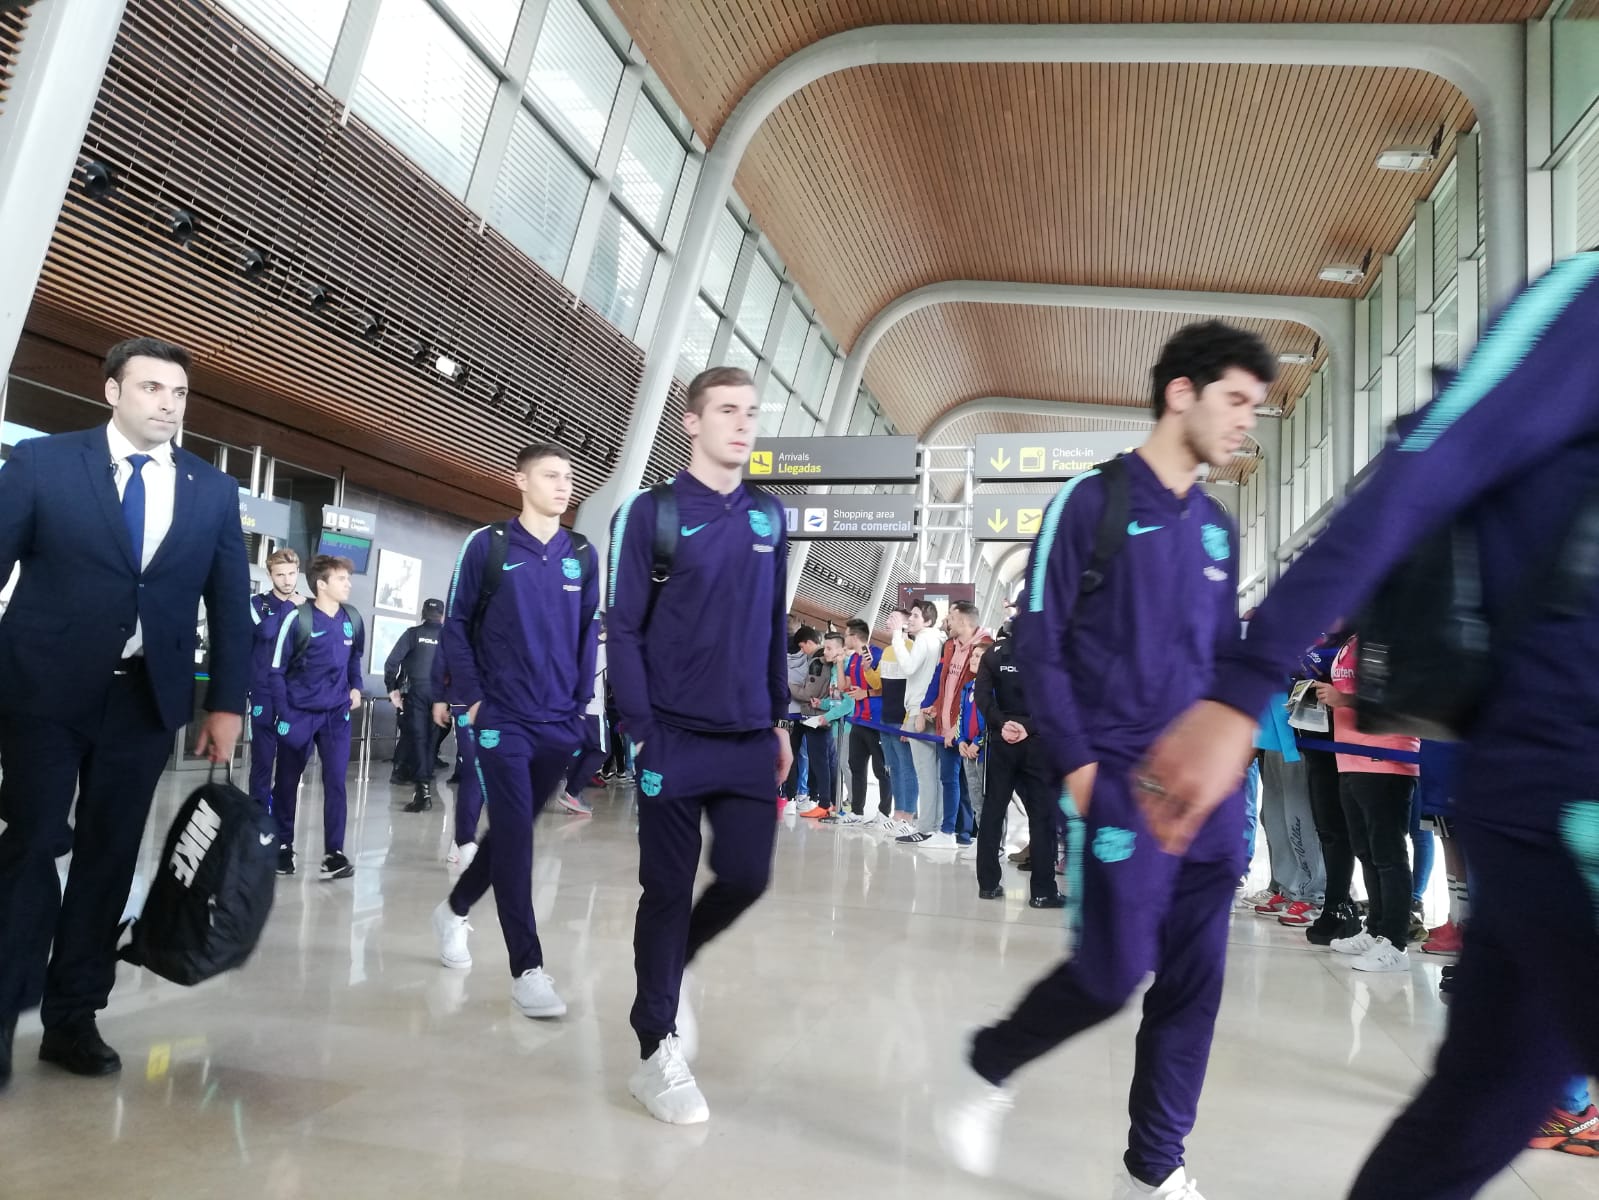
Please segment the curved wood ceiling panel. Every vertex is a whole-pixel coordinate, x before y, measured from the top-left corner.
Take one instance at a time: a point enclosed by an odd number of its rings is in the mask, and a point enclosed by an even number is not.
[[[761,0],[611,0],[611,5],[702,137],[711,142],[739,98],[765,73],[789,55],[825,37],[854,28],[880,24],[969,23],[1041,24],[1048,23],[1302,22],[1325,23],[1359,22],[1418,24],[1519,22],[1541,16],[1550,0],[1280,0]]]
[[[936,280],[969,278],[1347,297],[1351,289],[1317,281],[1320,266],[1389,250],[1412,220],[1413,202],[1429,192],[1453,149],[1453,133],[1471,123],[1471,107],[1452,86],[1424,71],[1315,67],[1114,64],[987,64],[868,67],[830,76],[789,99],[768,121],[738,172],[737,188],[832,331],[848,345],[874,313],[899,294]],[[1390,142],[1428,142],[1441,124],[1446,132],[1444,153],[1431,173],[1379,172],[1374,156]]]
[[[920,430],[953,406],[985,396],[1002,395],[1029,399],[1138,406],[1149,403],[1151,369],[1163,344],[1182,326],[1200,318],[1182,314],[955,304],[928,309],[910,316],[885,336],[867,364],[866,382],[892,421],[904,431]],[[1273,351],[1311,351],[1316,339],[1297,324],[1266,319],[1233,322],[1262,336]],[[1306,386],[1310,367],[1284,367],[1271,391],[1272,403],[1283,405]],[[997,416],[960,423],[967,435],[1029,419]]]

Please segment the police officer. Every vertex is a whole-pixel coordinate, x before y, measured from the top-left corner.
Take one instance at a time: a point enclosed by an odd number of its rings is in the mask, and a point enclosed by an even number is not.
[[[400,749],[409,748],[409,761],[404,764],[415,783],[415,795],[403,811],[422,812],[431,809],[433,798],[432,786],[435,772],[435,736],[431,710],[434,702],[443,698],[432,691],[433,663],[440,644],[445,606],[440,599],[428,599],[422,606],[422,623],[407,630],[394,645],[385,663],[385,683],[389,696],[404,723]]]

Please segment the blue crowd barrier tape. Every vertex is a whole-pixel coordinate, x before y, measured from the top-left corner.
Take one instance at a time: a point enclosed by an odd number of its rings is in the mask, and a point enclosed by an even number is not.
[[[845,718],[846,722],[851,725],[875,730],[900,736],[912,740],[917,740],[944,745],[944,739],[937,734],[929,733],[916,733],[905,730],[899,727],[879,722],[849,718]]]
[[[1300,737],[1297,741],[1299,748],[1337,753],[1365,758],[1419,765],[1421,761],[1420,753],[1318,739]]]

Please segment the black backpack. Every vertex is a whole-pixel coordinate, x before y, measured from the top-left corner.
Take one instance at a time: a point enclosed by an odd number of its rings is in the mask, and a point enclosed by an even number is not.
[[[180,809],[167,835],[157,872],[140,915],[132,923],[132,939],[120,952],[122,960],[145,967],[173,982],[189,987],[243,964],[253,952],[273,906],[278,839],[274,823],[262,806],[230,783],[212,780],[192,792]]]
[[[647,489],[655,504],[655,525],[652,544],[651,593],[644,624],[648,625],[648,617],[661,588],[670,580],[675,560],[675,555],[680,536],[680,527],[676,493],[671,483],[659,483]],[[748,490],[775,529],[785,528],[786,520],[783,507],[775,498],[758,487],[746,484]],[[613,546],[615,542],[615,531],[613,522]]]
[[[313,601],[307,600],[299,604],[293,617],[294,624],[292,636],[293,648],[288,671],[293,672],[301,665],[310,645],[314,631],[312,611],[315,606]],[[350,626],[353,638],[359,641],[363,632],[363,620],[358,610],[342,604],[339,613]]]
[[[508,521],[498,521],[488,526],[489,548],[481,579],[477,598],[469,624],[469,639],[473,647],[477,645],[479,632],[490,605],[503,579],[508,550]],[[585,588],[594,577],[597,569],[597,563],[590,541],[576,530],[566,530],[581,565],[580,585]]]

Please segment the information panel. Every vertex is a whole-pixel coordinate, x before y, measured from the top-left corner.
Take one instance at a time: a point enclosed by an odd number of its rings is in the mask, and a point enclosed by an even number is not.
[[[868,484],[911,483],[917,479],[916,438],[904,435],[868,436],[775,437],[760,439],[746,468],[745,478],[753,482],[841,483]]]
[[[1051,481],[1064,480],[1088,470],[1097,464],[1140,445],[1148,436],[1147,430],[1128,430],[1041,434],[979,434],[974,440],[974,475],[980,481]]]
[[[828,540],[912,541],[916,536],[916,498],[911,495],[800,494],[774,496],[785,508],[787,533],[790,540]]]

